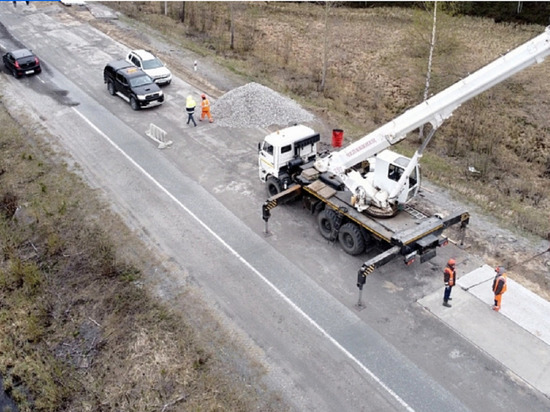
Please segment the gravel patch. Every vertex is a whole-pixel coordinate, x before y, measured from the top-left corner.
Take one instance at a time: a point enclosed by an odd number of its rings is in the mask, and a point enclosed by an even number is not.
[[[232,90],[223,95],[217,102],[212,105],[212,113],[218,126],[229,127],[258,127],[265,128],[275,125],[284,127],[298,123],[305,123],[315,120],[314,115],[304,109],[294,101],[277,93],[271,89],[256,83],[249,83],[245,85]]]

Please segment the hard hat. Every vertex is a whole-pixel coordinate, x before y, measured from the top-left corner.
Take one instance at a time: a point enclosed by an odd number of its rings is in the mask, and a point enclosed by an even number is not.
[[[448,264],[450,266],[454,266],[456,263],[455,259],[451,259],[453,258],[449,259]]]
[[[506,269],[502,266],[498,266],[495,268],[495,272],[496,271],[498,275],[503,275],[506,271]]]
[[[206,95],[205,94],[201,94],[201,98],[205,99],[206,97]]]

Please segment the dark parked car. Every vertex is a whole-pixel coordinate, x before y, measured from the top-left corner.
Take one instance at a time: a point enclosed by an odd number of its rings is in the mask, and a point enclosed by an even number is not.
[[[29,49],[19,49],[6,53],[3,57],[3,62],[6,68],[17,78],[24,75],[41,73],[41,67],[39,59]]]
[[[150,76],[149,76],[139,68],[124,60],[117,60],[106,65],[104,69],[104,81],[110,94],[119,96],[131,104],[132,109],[137,110],[144,107],[149,107],[162,104],[164,101],[164,94]]]

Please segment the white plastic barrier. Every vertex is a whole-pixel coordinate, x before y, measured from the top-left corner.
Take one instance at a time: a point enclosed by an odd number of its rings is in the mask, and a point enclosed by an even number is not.
[[[146,131],[146,135],[159,144],[157,148],[162,149],[169,146],[174,142],[167,140],[167,132],[152,123],[151,123],[148,130]]]

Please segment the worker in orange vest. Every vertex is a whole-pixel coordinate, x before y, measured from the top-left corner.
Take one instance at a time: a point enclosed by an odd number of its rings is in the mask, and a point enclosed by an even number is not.
[[[202,121],[207,116],[211,124],[213,121],[213,119],[210,112],[210,103],[205,94],[202,94],[201,97],[202,98],[201,105],[201,110],[202,108],[200,119],[198,120]]]
[[[502,295],[506,292],[507,288],[507,276],[505,268],[501,266],[495,268],[496,275],[493,282],[494,302],[492,309],[496,311],[499,311],[501,307],[501,303]]]
[[[456,280],[456,272],[455,267],[456,263],[455,259],[450,258],[444,270],[444,278],[445,288],[443,300],[443,306],[450,307],[452,306],[447,301],[452,300],[451,295],[452,288],[455,284]]]

